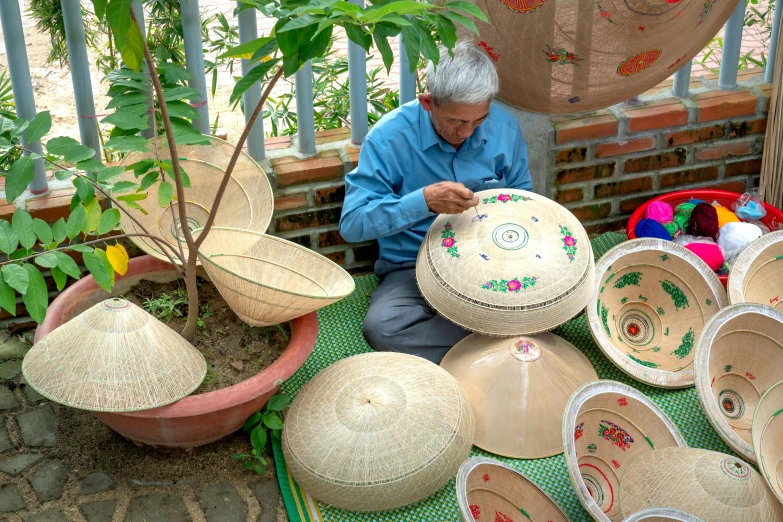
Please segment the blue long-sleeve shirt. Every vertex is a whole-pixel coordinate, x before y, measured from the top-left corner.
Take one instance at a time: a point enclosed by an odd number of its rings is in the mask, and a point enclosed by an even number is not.
[[[359,242],[378,239],[381,259],[396,263],[415,261],[419,248],[436,215],[428,210],[422,188],[443,181],[460,182],[473,192],[505,187],[531,190],[532,185],[525,142],[517,119],[502,107],[492,104],[487,118],[457,150],[436,134],[428,114],[415,99],[383,117],[372,129],[361,148],[358,166],[346,176],[346,194],[339,226],[340,233],[347,242]]]

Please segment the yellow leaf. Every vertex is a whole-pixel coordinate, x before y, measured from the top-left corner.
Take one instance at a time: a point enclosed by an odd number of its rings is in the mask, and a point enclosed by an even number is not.
[[[106,247],[106,254],[110,264],[118,274],[125,275],[128,269],[129,257],[126,251],[122,245],[119,244],[115,246],[110,245]]]

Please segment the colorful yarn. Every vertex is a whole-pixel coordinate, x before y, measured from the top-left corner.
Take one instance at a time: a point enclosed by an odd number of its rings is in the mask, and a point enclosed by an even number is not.
[[[705,237],[694,236],[685,234],[683,234],[672,240],[676,243],[682,246],[694,243],[701,243],[715,245],[716,243],[713,239]]]
[[[717,238],[719,232],[717,211],[712,205],[705,203],[701,203],[693,207],[686,231],[691,235],[709,237],[714,239]]]
[[[752,221],[759,220],[766,215],[766,210],[762,204],[760,204],[753,200],[748,200],[742,207],[737,208],[736,215],[741,218],[747,221]]]
[[[713,204],[713,208],[714,207],[717,213],[718,221],[718,225],[721,229],[725,224],[733,222],[738,222],[740,221],[736,214],[727,208],[721,205]]]
[[[673,221],[671,221],[663,224],[664,227],[673,239],[683,232],[682,231],[678,224]]]
[[[672,221],[674,213],[674,211],[670,204],[662,201],[654,201],[648,205],[645,211],[645,217],[648,219],[652,219],[659,223],[663,224]]]
[[[711,244],[701,243],[692,243],[685,246],[685,248],[696,254],[701,259],[714,271],[719,269],[724,263],[724,256],[719,246]]]
[[[636,237],[641,238],[656,238],[668,240],[672,240],[672,236],[662,224],[652,219],[643,219],[638,222],[635,228]]]
[[[750,243],[762,236],[762,230],[754,224],[741,222],[728,223],[720,229],[720,233],[717,242],[723,251],[727,262],[731,264],[739,253]]]
[[[678,216],[683,216],[687,221],[690,217],[692,211],[696,205],[691,203],[683,203],[676,206],[675,215]]]
[[[682,214],[676,214],[673,219],[673,222],[677,225],[680,230],[684,231],[687,229],[688,221],[688,216],[686,216]]]

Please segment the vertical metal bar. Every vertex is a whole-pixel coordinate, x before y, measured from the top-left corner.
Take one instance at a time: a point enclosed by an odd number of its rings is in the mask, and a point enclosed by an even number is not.
[[[247,150],[249,155],[257,161],[263,160],[265,156],[263,117],[258,117],[247,138]],[[256,13],[256,9],[246,9],[238,13],[238,22],[240,45],[258,38]],[[261,97],[261,91],[259,83],[254,83],[243,95],[244,113],[246,125]],[[250,64],[249,60],[241,59],[243,77],[255,66]],[[241,2],[237,2],[237,8],[244,6]]]
[[[672,91],[674,96],[681,97],[687,97],[689,93],[689,87],[692,68],[692,61],[689,61],[677,71],[674,76]]]
[[[35,103],[25,43],[19,2],[15,1],[0,0],[0,21],[2,28],[16,109],[18,117],[30,120],[36,115]],[[42,158],[34,161],[35,169],[34,177],[28,188],[32,194],[42,194],[48,191],[45,167]],[[27,143],[25,131],[22,136],[22,145],[37,154],[42,154],[42,147],[40,141],[33,143]]]
[[[313,103],[313,89],[312,68],[311,61],[307,61],[295,74],[296,107],[297,117],[297,124],[298,146],[300,152],[304,154],[315,154],[315,148],[314,112]]]
[[[132,0],[132,7],[139,23],[142,35],[142,37],[146,40],[146,31],[143,4],[143,0]],[[148,120],[149,128],[140,132],[141,136],[148,139],[152,138],[156,135],[155,122],[155,117],[154,112],[149,115]],[[154,106],[152,95],[152,87],[150,82],[149,86],[150,92],[150,99],[148,104],[152,109]],[[148,68],[145,61],[143,65],[143,70],[145,74],[148,74]]]
[[[765,81],[770,84],[773,83],[773,78],[777,46],[780,35],[781,25],[783,25],[783,0],[776,0],[771,36],[769,43],[769,48],[765,76]]]
[[[725,26],[724,41],[723,45],[719,78],[719,87],[722,89],[732,89],[736,87],[737,83],[737,73],[742,40],[742,36],[744,25],[744,16],[746,5],[746,0],[740,0]]]
[[[349,40],[348,45],[349,96],[350,102],[350,112],[351,140],[354,145],[361,145],[368,132],[368,111],[366,70],[367,54],[365,49]],[[363,8],[365,0],[350,0],[353,4]]]
[[[410,71],[410,65],[406,51],[402,34],[400,34],[399,39],[399,87],[400,97],[399,104],[402,105],[415,99],[416,97],[416,83],[415,76]]]
[[[182,26],[187,69],[194,78],[189,83],[190,87],[198,91],[201,95],[201,101],[194,105],[201,118],[193,121],[194,126],[203,134],[210,135],[210,124],[208,111],[206,79],[204,69],[203,44],[201,34],[201,26],[198,0],[180,0]]]

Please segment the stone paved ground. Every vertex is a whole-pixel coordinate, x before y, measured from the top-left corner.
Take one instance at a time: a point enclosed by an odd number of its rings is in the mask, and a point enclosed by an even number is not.
[[[23,383],[20,376],[21,360],[30,345],[5,331],[0,332],[0,430],[0,522],[246,522],[287,522],[277,482],[270,470],[263,476],[254,475],[232,462],[228,472],[210,479],[184,480],[176,476],[161,476],[152,472],[155,478],[99,469],[69,469],[59,448],[65,443],[58,439],[58,421],[80,412],[49,402]],[[215,455],[218,448],[213,444],[193,451]],[[119,451],[131,443],[116,436],[115,448]],[[198,462],[190,452],[188,462]],[[231,461],[231,454],[219,456]],[[154,458],[157,450],[147,449]]]

